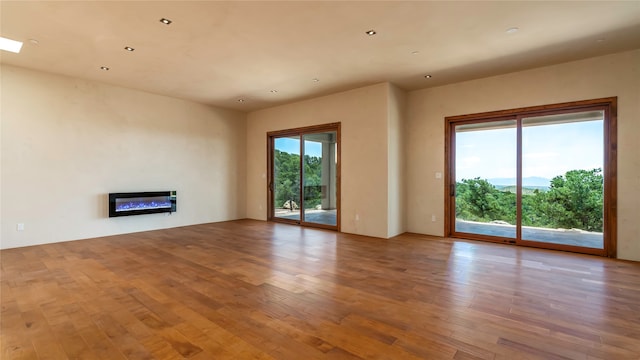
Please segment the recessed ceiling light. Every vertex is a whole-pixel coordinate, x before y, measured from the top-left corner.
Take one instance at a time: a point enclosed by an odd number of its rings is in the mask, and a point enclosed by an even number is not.
[[[236,101],[239,103],[244,103],[245,101],[246,100],[241,98]]]
[[[419,51],[412,51],[411,53],[412,55],[416,55],[420,53]]]
[[[39,41],[35,39],[29,39],[30,40],[28,40],[30,44],[31,42],[31,44],[36,46],[39,45]]]
[[[127,46],[125,47],[124,48],[124,49],[130,52],[134,51],[135,49],[131,47]]]
[[[15,53],[19,53],[23,44],[22,42],[2,37],[0,37],[0,50],[10,51],[11,52]]]
[[[596,42],[601,43],[605,41],[605,39],[601,38],[599,39],[597,39]]]
[[[274,89],[269,91],[272,93],[276,93],[279,91]]]
[[[161,18],[159,21],[166,25],[168,25],[172,23],[172,20],[165,18]]]
[[[321,81],[317,78],[313,78],[312,81],[314,82],[318,82]]]
[[[101,66],[100,69],[106,71],[110,70],[110,68],[105,66]]]
[[[517,27],[511,27],[506,30],[506,33],[511,34],[515,33],[519,31],[519,28]]]
[[[432,75],[426,74],[428,75],[424,75],[424,78],[428,79],[432,78]]]
[[[373,30],[369,30],[365,32],[367,35],[372,36],[376,34],[376,31],[372,29]]]

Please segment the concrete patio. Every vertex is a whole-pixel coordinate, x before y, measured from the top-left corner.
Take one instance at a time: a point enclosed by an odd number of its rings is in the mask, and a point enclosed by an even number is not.
[[[307,222],[335,226],[337,225],[337,218],[336,214],[337,212],[335,209],[327,210],[305,209],[305,221]],[[299,209],[293,211],[286,209],[275,209],[275,217],[301,221],[301,216]]]
[[[551,229],[543,228],[522,226],[522,236],[523,240],[542,242],[601,249],[603,248],[603,233],[582,231],[578,229]],[[476,222],[456,219],[456,231],[459,232],[515,238],[516,230],[515,225],[487,223]]]

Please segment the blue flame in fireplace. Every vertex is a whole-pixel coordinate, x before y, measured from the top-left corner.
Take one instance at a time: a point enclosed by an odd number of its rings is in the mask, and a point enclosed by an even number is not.
[[[132,211],[153,209],[166,208],[171,208],[172,204],[169,197],[163,196],[156,197],[137,198],[121,199],[116,199],[115,212]]]

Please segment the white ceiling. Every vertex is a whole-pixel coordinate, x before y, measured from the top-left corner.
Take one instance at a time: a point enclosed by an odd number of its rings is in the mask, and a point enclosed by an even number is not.
[[[344,1],[340,2],[316,1],[1,1],[0,7],[2,36],[26,42],[20,54],[1,51],[1,63],[93,80],[243,111],[250,111],[296,100],[381,82],[389,81],[408,91],[622,51],[640,48],[640,1],[566,2],[510,2]],[[161,17],[174,22],[167,26],[160,22]],[[373,37],[365,34],[370,28],[378,32]],[[520,28],[514,34],[505,31],[512,27]],[[136,48],[133,52],[124,51],[125,46]],[[101,65],[109,67],[109,71],[100,70]]]

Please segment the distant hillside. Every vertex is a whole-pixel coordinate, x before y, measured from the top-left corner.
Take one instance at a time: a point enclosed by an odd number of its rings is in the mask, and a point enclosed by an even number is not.
[[[522,194],[525,195],[531,195],[535,194],[535,190],[537,190],[541,192],[545,192],[549,190],[549,187],[541,186],[523,186],[522,190]],[[510,192],[515,194],[516,192],[516,186],[514,185],[506,186],[498,185],[494,185],[497,190],[504,192]]]
[[[523,187],[528,187],[535,188],[543,190],[547,190],[550,186],[550,179],[545,178],[541,177],[534,177],[527,177],[523,178]],[[487,180],[488,182],[498,188],[502,188],[516,185],[516,178],[492,178]]]

